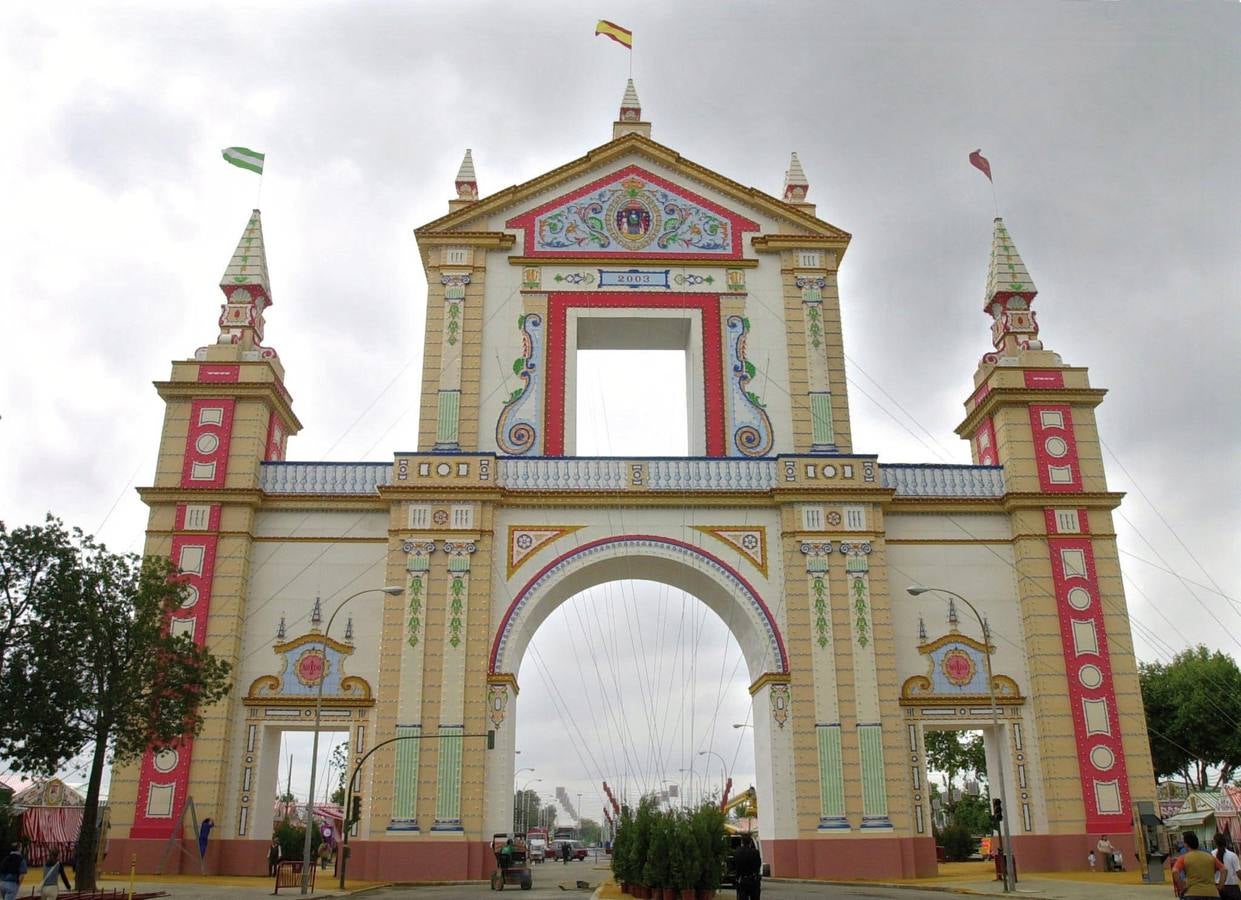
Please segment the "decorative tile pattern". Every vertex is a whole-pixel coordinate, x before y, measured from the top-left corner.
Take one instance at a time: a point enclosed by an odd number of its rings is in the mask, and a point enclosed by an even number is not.
[[[544,334],[542,317],[536,313],[524,313],[518,317],[517,324],[523,338],[523,355],[513,361],[513,372],[523,384],[513,391],[501,412],[496,424],[496,442],[502,452],[513,455],[536,455],[542,447],[539,438],[543,400],[542,369]]]
[[[624,256],[647,255],[665,257],[741,259],[744,233],[758,231],[758,224],[636,166],[627,166],[577,190],[506,222],[506,227],[525,230],[524,251],[527,257],[602,256]]]
[[[766,529],[761,527],[737,526],[693,526],[695,530],[713,537],[735,550],[752,563],[764,577],[767,577]]]
[[[725,325],[730,356],[730,413],[733,432],[728,452],[729,456],[764,457],[770,452],[774,441],[772,426],[762,401],[749,387],[757,372],[756,368],[745,356],[746,336],[750,329],[750,321],[741,315],[728,316]]]
[[[582,529],[584,525],[554,526],[522,525],[510,525],[508,529],[508,553],[506,577],[511,578],[527,559],[545,547],[562,537]]]

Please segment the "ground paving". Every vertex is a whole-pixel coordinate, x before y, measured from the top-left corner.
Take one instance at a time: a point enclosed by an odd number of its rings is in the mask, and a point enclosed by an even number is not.
[[[1052,900],[1128,900],[1171,896],[1170,884],[1143,884],[1137,872],[1109,873],[1099,872],[1037,873],[1021,876],[1014,893],[1005,895],[990,866],[982,863],[940,865],[940,874],[934,878],[836,882],[808,882],[769,878],[764,895],[774,898],[825,897],[891,897],[897,900],[954,894],[967,896],[1034,897]],[[142,875],[134,883],[135,891],[165,891],[176,900],[255,900],[272,895],[272,878],[180,875],[170,876]],[[376,898],[401,897],[485,897],[491,893],[484,883],[431,886],[410,886],[350,880],[343,892],[330,877],[324,877],[311,897],[372,896]],[[573,879],[587,880],[593,885],[603,885],[609,876],[606,866],[582,866],[566,872],[560,867],[537,867],[536,890],[517,895],[535,900],[542,896],[572,896]],[[128,877],[105,874],[100,880],[101,889],[129,888]],[[602,900],[612,900],[622,895],[609,884],[594,894]],[[280,896],[301,897],[296,887],[280,891]],[[720,893],[722,900],[732,897],[729,890]]]

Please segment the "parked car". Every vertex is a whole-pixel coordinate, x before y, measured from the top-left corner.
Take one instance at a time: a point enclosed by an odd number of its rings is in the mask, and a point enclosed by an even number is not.
[[[580,841],[574,840],[555,840],[551,846],[553,859],[562,859],[563,856],[562,845],[569,844],[570,854],[570,859],[575,860],[585,860],[588,856],[588,850]]]
[[[544,861],[546,857],[548,849],[548,845],[546,839],[538,836],[532,836],[529,838],[528,851],[531,862],[540,863]]]

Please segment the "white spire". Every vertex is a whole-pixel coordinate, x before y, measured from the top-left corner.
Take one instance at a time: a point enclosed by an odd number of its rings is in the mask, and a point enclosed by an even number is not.
[[[638,97],[633,79],[629,77],[622,99],[617,120],[614,124],[613,131],[613,138],[617,139],[627,134],[636,133],[648,138],[650,137],[650,123],[642,121],[641,103]]]
[[[789,166],[785,173],[784,198],[786,202],[804,202],[809,190],[809,183],[796,152],[792,152]]]
[[[457,199],[463,201],[474,201],[478,199],[478,189],[471,149],[466,149],[465,154],[455,180],[455,185],[457,193]]]

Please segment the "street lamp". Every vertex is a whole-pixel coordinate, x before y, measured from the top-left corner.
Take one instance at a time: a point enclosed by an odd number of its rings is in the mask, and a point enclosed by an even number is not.
[[[726,761],[718,752],[711,750],[698,751],[698,755],[709,755],[714,756],[720,760],[722,768],[722,776],[724,780],[722,784],[726,783],[728,779],[728,774]],[[707,780],[709,786],[709,772],[707,772]],[[723,794],[723,786],[720,793]]]
[[[320,639],[323,649],[323,669],[318,680],[316,694],[311,763],[302,865],[301,894],[309,894],[311,873],[312,855],[313,806],[317,769],[317,756],[320,732],[323,689],[327,674],[326,660],[327,654],[327,641],[331,626],[336,616],[345,605],[357,597],[368,593],[379,592],[392,596],[403,594],[404,589],[399,586],[386,586],[382,588],[365,589],[347,597],[339,603],[329,618]],[[348,809],[344,814],[348,818]]]
[[[755,727],[749,723],[734,723],[731,728],[737,729],[750,728]]]
[[[527,780],[518,792],[521,804],[521,822],[523,834],[528,830],[528,819],[527,812],[528,804],[526,798],[523,796],[530,783],[539,783],[544,779],[538,778],[532,778]],[[531,769],[528,771],[535,771]]]
[[[1012,812],[1008,802],[1004,772],[1004,756],[1007,751],[1007,743],[1001,735],[993,681],[992,662],[992,647],[988,625],[973,604],[961,595],[947,589],[931,587],[911,586],[906,591],[913,597],[929,592],[934,592],[948,595],[963,603],[974,615],[978,622],[984,638],[987,683],[994,731],[997,737],[1001,739],[1001,745],[996,752],[1000,797],[1003,808],[1000,825],[1005,856],[1004,877],[1004,892],[1012,892],[1015,881],[1015,865],[1008,816]]]

